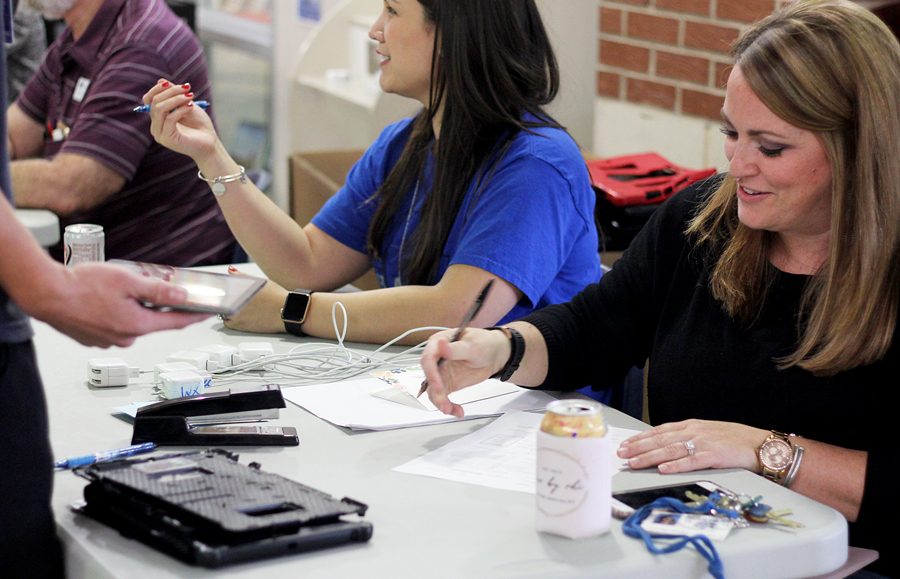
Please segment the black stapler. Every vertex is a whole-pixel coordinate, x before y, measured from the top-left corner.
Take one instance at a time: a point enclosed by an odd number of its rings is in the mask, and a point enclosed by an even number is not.
[[[290,427],[238,424],[220,424],[240,420],[258,420],[265,417],[265,411],[286,407],[279,385],[273,384],[267,385],[233,388],[227,391],[211,392],[200,396],[167,400],[140,408],[135,417],[132,444],[154,442],[161,445],[231,445],[268,446],[298,446],[299,442],[296,428]]]

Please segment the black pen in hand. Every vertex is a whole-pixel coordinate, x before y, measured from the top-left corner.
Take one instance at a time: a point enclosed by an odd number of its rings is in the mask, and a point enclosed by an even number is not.
[[[492,286],[494,279],[492,278],[486,284],[460,323],[456,331],[452,337],[450,342],[455,342],[461,339],[464,331],[480,310]],[[422,383],[417,398],[427,391],[428,383],[426,378]],[[439,369],[445,360],[441,357],[436,363]]]

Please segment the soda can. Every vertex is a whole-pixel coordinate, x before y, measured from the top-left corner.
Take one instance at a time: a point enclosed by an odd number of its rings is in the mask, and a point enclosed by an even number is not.
[[[101,262],[105,260],[104,246],[105,242],[105,235],[102,226],[94,224],[72,224],[65,227],[64,235],[64,263],[68,268],[81,263],[96,262]]]
[[[600,404],[593,401],[574,399],[552,401],[547,407],[537,437],[536,462],[536,530],[575,539],[601,535],[609,530],[611,517],[612,448]]]

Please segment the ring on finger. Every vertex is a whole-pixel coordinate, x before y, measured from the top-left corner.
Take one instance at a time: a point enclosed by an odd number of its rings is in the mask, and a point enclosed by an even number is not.
[[[695,453],[696,447],[694,442],[689,440],[685,441],[681,441],[688,454],[688,456],[693,456]]]

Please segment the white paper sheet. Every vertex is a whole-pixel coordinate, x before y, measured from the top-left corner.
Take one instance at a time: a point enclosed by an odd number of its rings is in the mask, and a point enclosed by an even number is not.
[[[372,377],[384,381],[383,388],[372,392],[373,396],[415,408],[433,411],[438,410],[426,395],[418,396],[422,384],[425,377],[421,367],[410,367],[372,373]],[[449,396],[453,402],[461,405],[498,396],[519,392],[521,389],[514,384],[494,379],[490,379],[483,382],[453,393]]]
[[[372,395],[391,386],[375,376],[363,379],[282,389],[284,398],[332,424],[359,430],[384,430],[453,421],[458,419],[435,410],[428,410]],[[511,392],[499,395],[489,388],[489,397],[462,403],[467,418],[477,418],[501,414],[512,411],[543,409],[554,398],[543,392],[518,388],[504,384]],[[465,390],[451,395],[454,399]]]
[[[534,493],[536,450],[536,436],[543,414],[530,412],[512,412],[504,415],[479,430],[393,469],[399,472],[414,474],[507,490]],[[620,442],[640,431],[609,426],[607,436],[611,437],[613,449],[618,448]],[[616,457],[612,460],[618,471],[627,468],[625,461]]]

